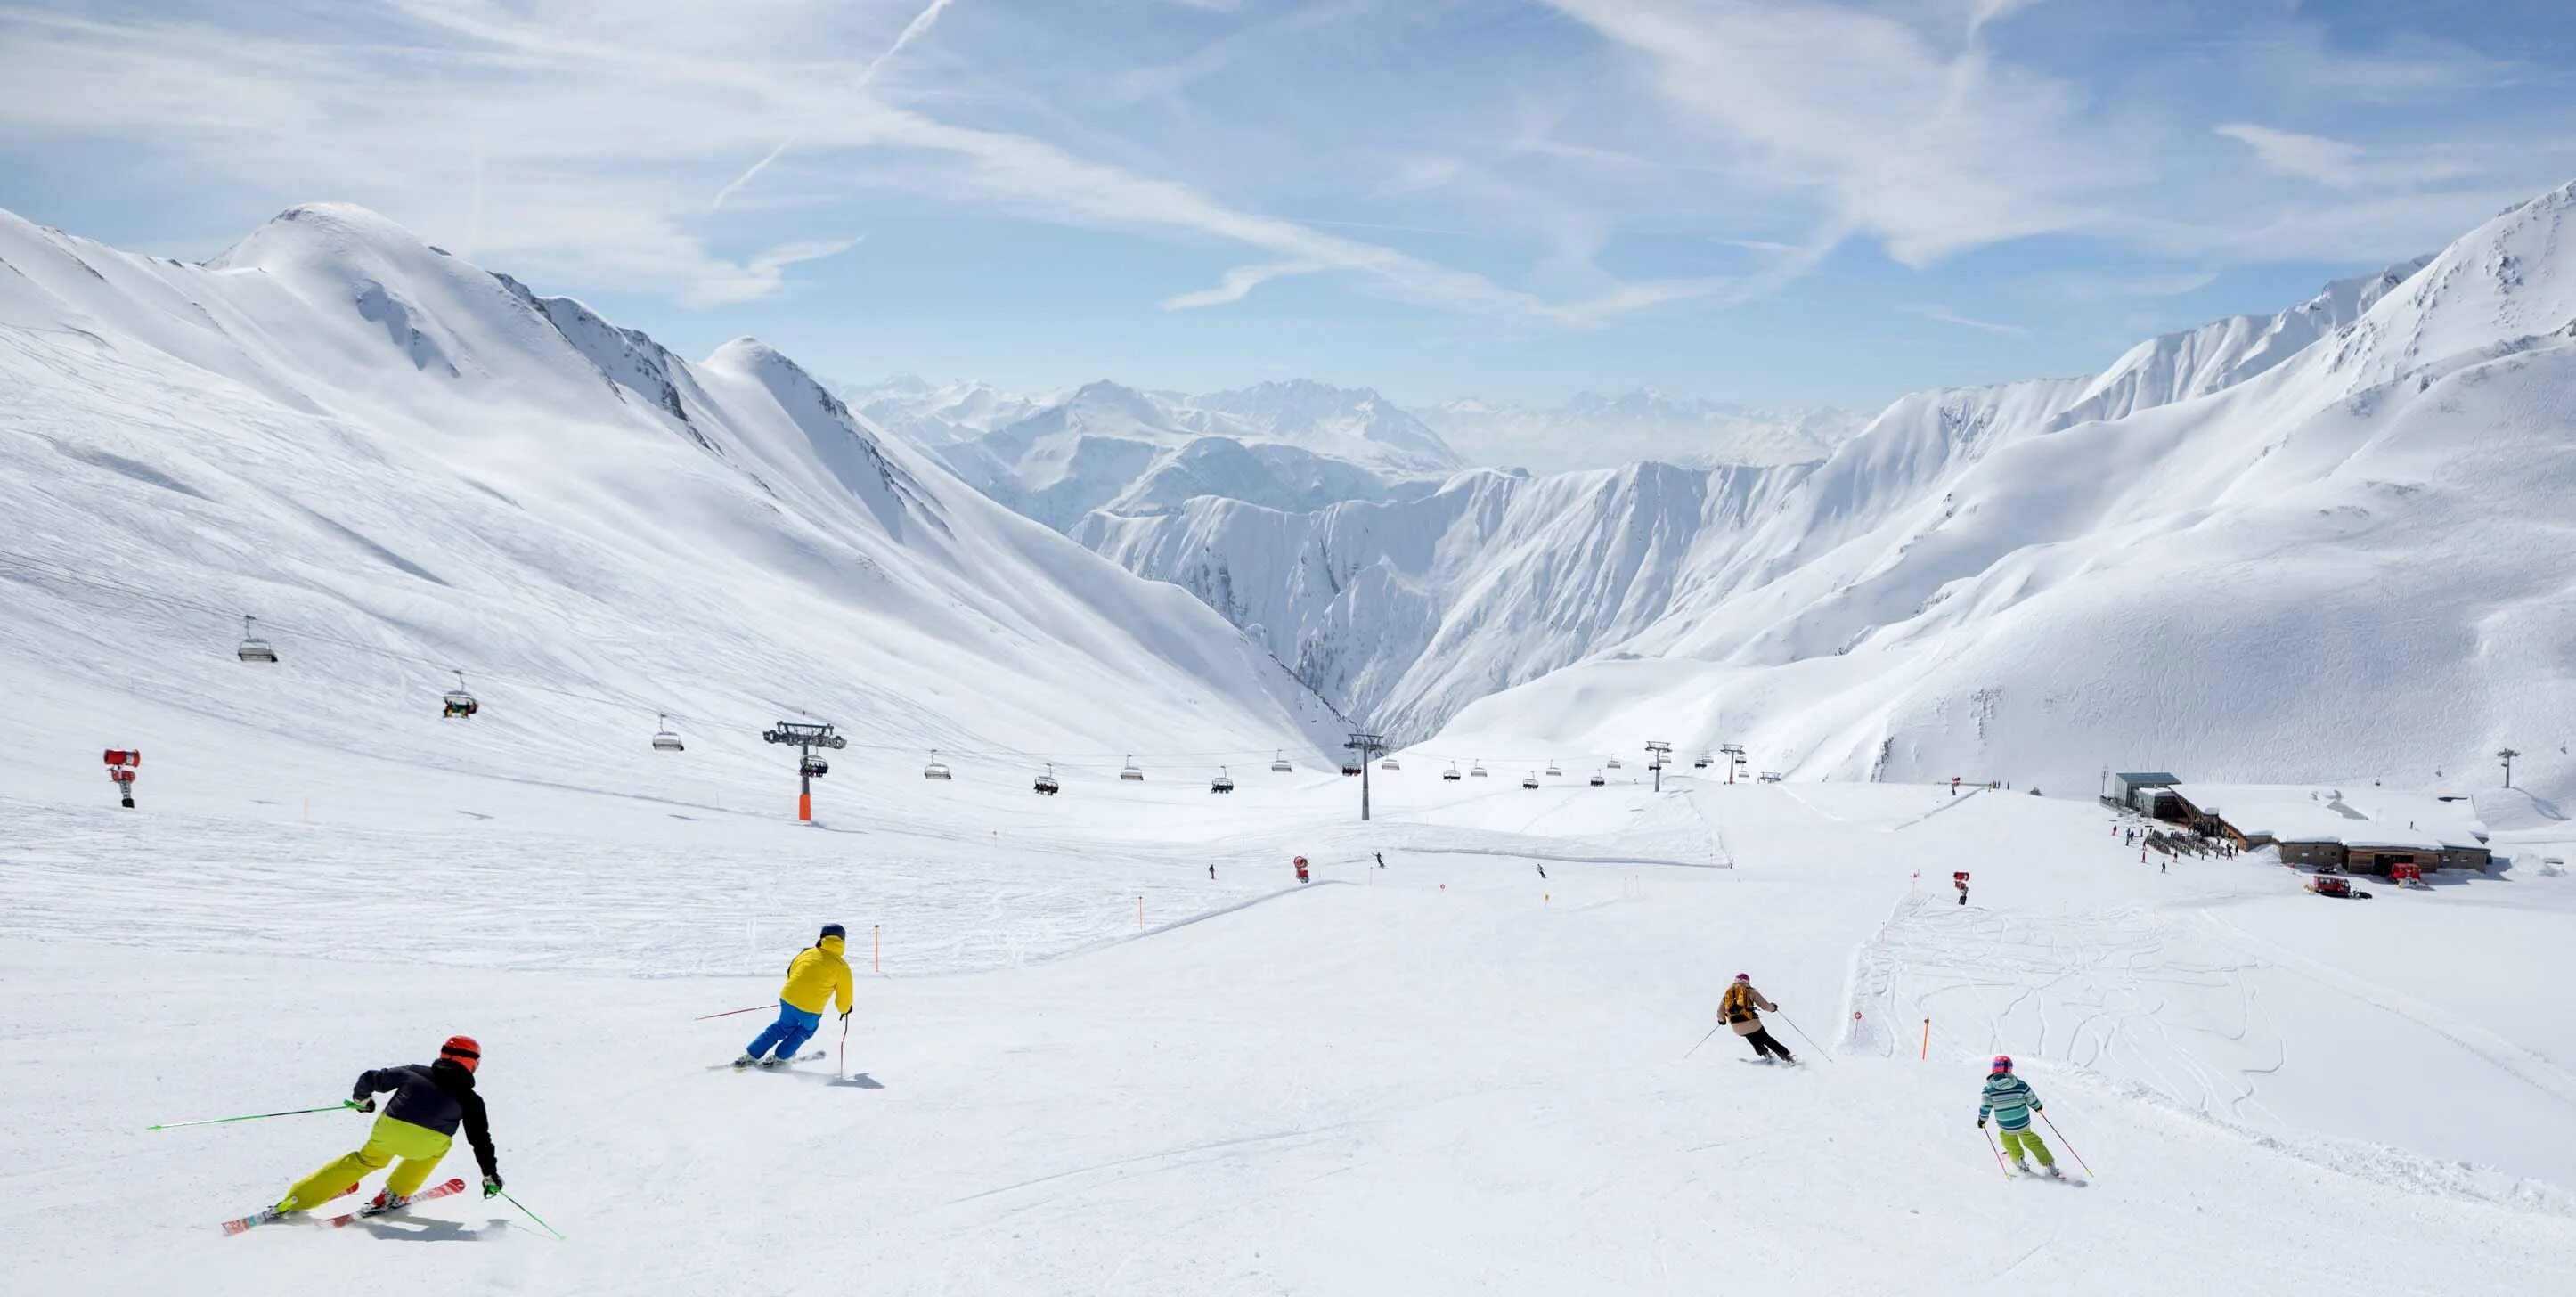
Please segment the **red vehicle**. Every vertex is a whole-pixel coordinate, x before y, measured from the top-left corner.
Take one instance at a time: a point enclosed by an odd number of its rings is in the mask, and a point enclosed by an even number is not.
[[[2370,899],[2372,894],[2366,891],[2355,889],[2347,878],[2323,874],[2312,877],[2306,889],[2320,896],[2339,898]]]

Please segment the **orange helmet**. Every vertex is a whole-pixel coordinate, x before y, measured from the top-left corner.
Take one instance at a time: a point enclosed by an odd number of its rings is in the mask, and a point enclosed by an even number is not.
[[[479,1062],[479,1046],[473,1037],[459,1034],[451,1036],[444,1042],[439,1051],[439,1059],[452,1059],[470,1073],[476,1070]]]

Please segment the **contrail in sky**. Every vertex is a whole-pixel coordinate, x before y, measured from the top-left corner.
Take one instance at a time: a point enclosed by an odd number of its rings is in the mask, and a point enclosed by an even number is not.
[[[861,89],[871,85],[880,69],[889,61],[927,33],[940,15],[955,0],[932,0],[901,31],[892,43],[863,69],[858,79]],[[772,164],[792,146],[796,137],[791,135],[717,193],[710,205],[710,213],[720,209],[725,200],[743,188],[762,171]]]

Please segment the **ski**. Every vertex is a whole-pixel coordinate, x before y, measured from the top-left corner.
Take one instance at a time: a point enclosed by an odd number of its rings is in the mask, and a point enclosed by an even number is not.
[[[324,1219],[320,1223],[335,1228],[345,1226],[359,1220],[403,1212],[422,1202],[451,1195],[463,1191],[467,1184],[461,1177],[452,1179],[417,1193],[400,1206],[380,1210],[367,1206],[346,1214]]]
[[[254,1214],[220,1223],[220,1228],[227,1236],[242,1233],[261,1224],[285,1219],[301,1213],[288,1213],[272,1214],[269,1208]],[[357,1192],[359,1186],[354,1184],[325,1202],[333,1202]]]
[[[770,1070],[791,1064],[818,1061],[827,1056],[827,1051],[816,1050],[789,1060],[774,1062],[766,1060],[755,1063],[730,1062],[711,1065],[705,1070],[716,1071],[730,1069],[739,1071]]]
[[[2011,1174],[2014,1180],[2054,1181],[2072,1187],[2086,1187],[2090,1181],[2077,1176],[2067,1175],[2052,1176],[2043,1171],[2019,1171]]]

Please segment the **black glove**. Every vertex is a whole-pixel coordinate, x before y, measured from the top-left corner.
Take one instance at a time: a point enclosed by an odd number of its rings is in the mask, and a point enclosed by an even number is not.
[[[1987,1119],[1982,1117],[1977,1120],[1977,1125],[1981,1130],[1986,1128],[1987,1124]]]
[[[839,1014],[839,1018],[846,1023],[851,1014],[852,1010],[846,1009]]]
[[[496,1174],[486,1174],[482,1180],[483,1197],[488,1200],[501,1194],[503,1190],[503,1180]]]
[[[372,1096],[362,1101],[354,1099],[348,1101],[347,1106],[362,1114],[376,1112],[377,1104]]]

